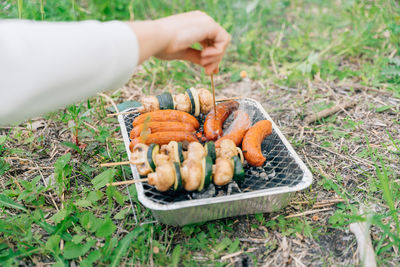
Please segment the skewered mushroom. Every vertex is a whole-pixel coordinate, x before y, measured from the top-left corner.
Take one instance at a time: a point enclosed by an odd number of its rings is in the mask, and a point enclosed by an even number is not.
[[[213,169],[213,180],[216,185],[220,185],[221,186],[227,184],[232,180],[234,173],[233,165],[231,160],[224,158],[220,157],[216,159],[216,162]]]
[[[173,163],[167,162],[166,162],[156,167],[156,172],[155,172],[148,174],[148,179],[149,184],[154,185],[158,191],[163,192],[167,191],[175,182],[175,172]]]
[[[225,139],[221,141],[220,146],[219,148],[216,148],[217,159],[219,157],[223,158],[230,159],[238,154],[238,151],[236,146],[234,142],[230,139]]]
[[[144,144],[136,144],[131,155],[131,162],[135,164],[140,175],[144,176],[148,174],[152,171],[150,167],[149,163],[147,159],[148,146]]]
[[[206,114],[212,109],[213,105],[213,99],[212,95],[208,90],[203,88],[199,89],[190,88],[186,90],[185,94],[171,95],[170,93],[166,92],[160,95],[154,96],[147,96],[143,97],[142,101],[142,106],[137,110],[141,113],[144,113],[162,109],[174,109],[190,113],[197,116],[201,113]]]
[[[186,191],[190,191],[197,190],[199,187],[201,182],[202,176],[202,167],[201,162],[190,159],[184,161],[181,168],[181,172],[183,184],[183,186]]]
[[[197,142],[191,142],[190,144],[189,142],[188,149],[187,158],[190,159],[195,160],[199,160],[203,159],[206,155],[206,153],[205,149],[203,145]]]

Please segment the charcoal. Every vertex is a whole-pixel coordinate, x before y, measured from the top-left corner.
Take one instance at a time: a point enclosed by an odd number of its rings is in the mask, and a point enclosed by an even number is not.
[[[251,174],[251,175],[255,176],[259,176],[259,172],[257,171],[253,171],[252,169]]]
[[[263,179],[268,180],[268,174],[265,172],[261,172],[259,176],[259,177]]]
[[[226,194],[224,190],[222,189],[220,190],[218,190],[218,192],[216,196],[218,197],[223,196],[227,195]]]
[[[193,199],[197,199],[208,198],[214,197],[216,192],[215,186],[212,183],[207,189],[200,192],[193,192],[192,195]]]
[[[268,173],[268,178],[270,178],[270,179],[274,177],[275,177],[276,173],[274,169],[272,171]]]
[[[227,194],[228,195],[239,193],[241,193],[241,191],[238,185],[234,180],[233,182],[232,182],[228,185]]]

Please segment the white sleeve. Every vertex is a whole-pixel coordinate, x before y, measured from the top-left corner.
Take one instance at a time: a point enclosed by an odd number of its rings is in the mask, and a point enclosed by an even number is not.
[[[106,22],[91,21],[77,22],[38,22],[15,20],[0,20],[0,125],[6,125],[24,120],[84,99],[100,91],[116,89],[126,83],[132,74],[139,58],[139,48],[136,36],[126,23],[116,21]]]

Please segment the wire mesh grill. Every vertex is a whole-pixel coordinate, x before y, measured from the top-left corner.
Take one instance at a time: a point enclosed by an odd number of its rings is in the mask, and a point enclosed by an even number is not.
[[[302,180],[304,173],[278,135],[274,130],[271,135],[264,139],[261,147],[264,155],[267,159],[263,166],[259,167],[253,167],[245,163],[244,167],[245,173],[245,179],[243,183],[237,185],[238,190],[232,190],[229,185],[218,187],[210,184],[211,189],[209,193],[203,195],[196,193],[180,192],[178,193],[172,190],[163,193],[156,190],[155,187],[145,183],[142,184],[144,193],[146,197],[156,203],[165,205],[193,199],[206,198],[212,198],[224,196],[231,194],[241,194],[261,190],[286,186],[290,187],[295,186]],[[254,102],[244,99],[238,101],[240,104],[240,109],[244,109],[252,119],[252,125],[260,120],[266,119],[262,111],[258,109]],[[132,129],[132,121],[140,114],[129,114],[124,116],[124,120],[128,135]],[[233,120],[233,113],[224,123],[224,128],[227,128]],[[203,125],[205,116],[199,116],[200,125]],[[202,132],[202,126],[199,128]]]

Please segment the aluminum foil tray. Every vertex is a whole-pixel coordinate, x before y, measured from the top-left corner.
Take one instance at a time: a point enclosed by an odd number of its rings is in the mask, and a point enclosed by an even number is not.
[[[263,108],[260,103],[255,100],[247,98],[239,100],[240,107],[252,114],[252,125],[259,120],[266,119],[271,120],[273,127],[273,133],[262,142],[263,155],[268,159],[262,167],[252,167],[245,163],[245,181],[239,185],[234,183],[221,187],[210,186],[206,192],[200,194],[196,192],[190,193],[185,192],[177,193],[170,191],[162,193],[146,183],[136,183],[138,199],[145,207],[151,210],[155,218],[163,223],[171,225],[182,225],[241,215],[270,212],[278,210],[286,206],[292,193],[306,188],[312,184],[312,174],[299,157],[273,121]],[[130,141],[129,134],[132,128],[132,121],[139,114],[130,114],[128,115],[119,115],[118,119],[120,124],[124,142],[129,157],[130,153],[129,146]],[[141,179],[135,166],[131,165],[133,179]],[[224,127],[228,127],[233,118],[232,114],[225,123]],[[200,125],[204,121],[204,117],[199,117]]]

